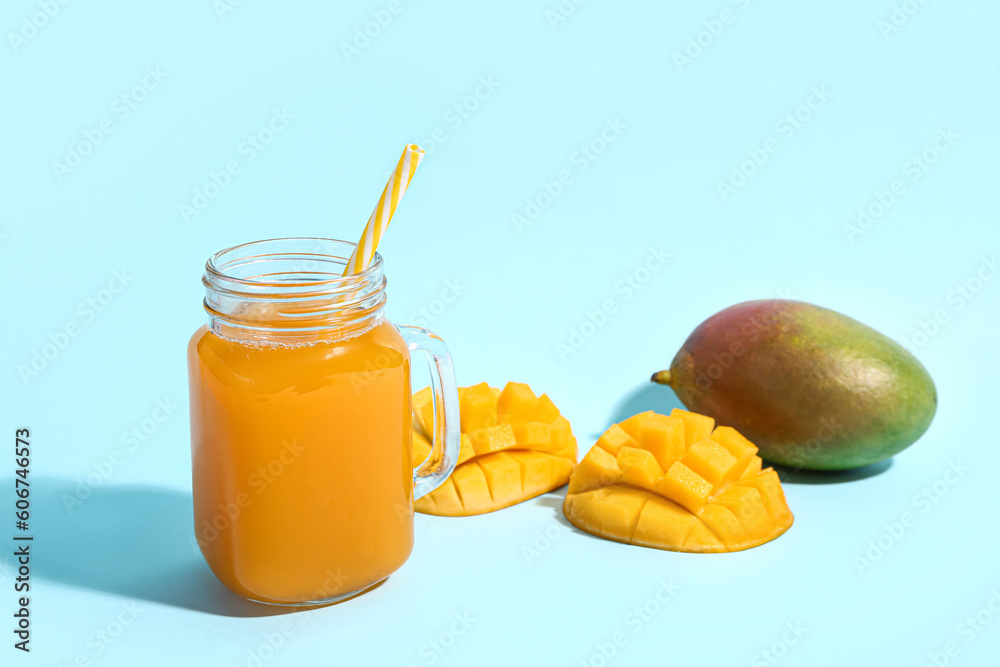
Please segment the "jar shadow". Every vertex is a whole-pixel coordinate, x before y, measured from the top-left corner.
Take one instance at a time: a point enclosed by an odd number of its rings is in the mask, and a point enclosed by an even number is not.
[[[234,617],[262,617],[293,613],[294,609],[255,604],[231,593],[214,576],[203,559],[194,540],[192,496],[188,493],[159,487],[103,485],[91,490],[70,480],[37,477],[31,479],[32,499],[32,574],[48,580],[129,598],[179,607],[216,615]],[[7,488],[13,488],[13,480],[7,479]]]

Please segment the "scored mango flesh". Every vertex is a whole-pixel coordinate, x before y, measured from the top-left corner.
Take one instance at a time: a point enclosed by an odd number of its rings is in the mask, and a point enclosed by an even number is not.
[[[673,551],[706,553],[744,550],[771,541],[785,532],[794,523],[776,472],[770,468],[764,469],[756,447],[731,427],[715,427],[713,418],[677,409],[668,416],[646,411],[609,428],[573,471],[563,509],[569,521],[585,532],[616,541]]]
[[[460,454],[455,470],[443,484],[430,493],[414,501],[415,510],[422,513],[443,516],[467,516],[487,513],[519,503],[566,484],[576,463],[577,445],[568,422],[546,395],[536,396],[526,384],[509,382],[502,392],[483,383],[458,389],[462,432]],[[430,387],[414,394],[413,462],[416,467],[430,455],[434,426],[434,409]]]

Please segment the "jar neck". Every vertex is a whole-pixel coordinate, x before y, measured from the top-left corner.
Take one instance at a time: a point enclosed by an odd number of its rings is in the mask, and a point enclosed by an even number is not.
[[[356,336],[373,327],[383,318],[386,296],[381,257],[376,253],[368,269],[358,274],[341,276],[356,244],[330,239],[308,238],[290,238],[253,242],[221,251],[208,260],[203,280],[206,290],[204,302],[211,330],[218,335],[230,339],[287,344],[337,340]]]

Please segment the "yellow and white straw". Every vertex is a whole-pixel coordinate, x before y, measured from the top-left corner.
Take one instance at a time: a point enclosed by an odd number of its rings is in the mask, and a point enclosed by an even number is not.
[[[408,144],[404,150],[394,172],[387,183],[384,190],[344,271],[343,276],[359,273],[366,269],[374,256],[378,244],[389,224],[420,162],[425,155],[425,151],[415,144]]]

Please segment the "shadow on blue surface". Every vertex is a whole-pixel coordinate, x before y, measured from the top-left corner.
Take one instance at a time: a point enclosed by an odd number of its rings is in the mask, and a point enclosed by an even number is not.
[[[559,489],[550,492],[537,497],[532,501],[534,505],[548,509],[553,512],[553,519],[568,529],[575,531],[579,530],[568,521],[563,511],[563,504],[565,500],[567,487],[564,486]]]
[[[881,474],[891,468],[893,459],[849,470],[839,471],[814,471],[795,469],[765,461],[766,465],[772,466],[776,471],[783,484],[834,484],[857,481]]]
[[[636,414],[651,410],[663,414],[669,414],[675,408],[686,409],[677,397],[672,388],[651,382],[647,380],[632,389],[616,406],[609,417],[605,426],[605,430],[613,424],[618,423]],[[602,435],[603,431],[592,436],[594,441]]]
[[[217,615],[236,617],[258,617],[290,613],[286,609],[256,604],[242,599],[224,588],[211,572],[193,541],[193,512],[191,494],[168,489],[145,486],[100,486],[87,495],[87,488],[72,481],[49,478],[32,478],[31,483],[32,495],[33,573],[41,578],[130,598],[180,607]],[[8,479],[4,486],[12,489],[13,481]]]

